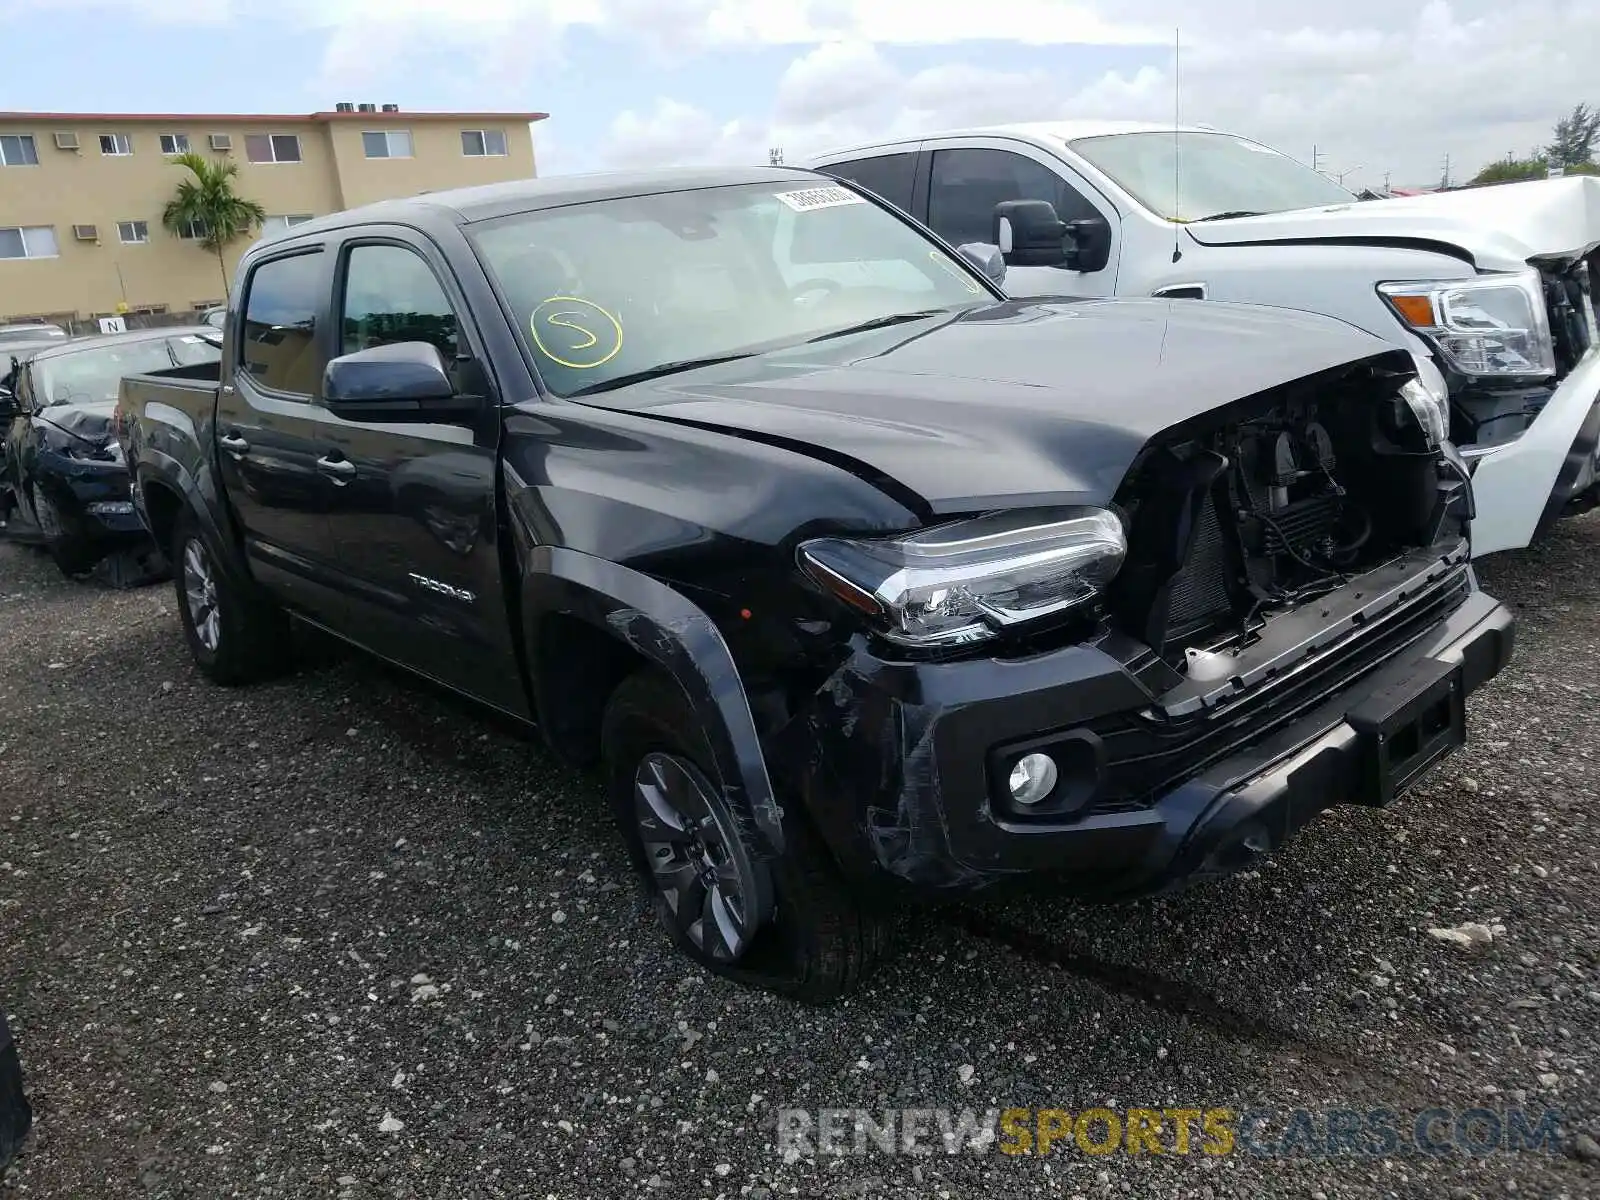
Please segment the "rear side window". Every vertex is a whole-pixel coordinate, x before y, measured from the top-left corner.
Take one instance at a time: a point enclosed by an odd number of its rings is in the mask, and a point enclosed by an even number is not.
[[[825,174],[849,180],[908,213],[912,207],[915,153],[897,153],[839,163],[820,168]]]
[[[1098,216],[1098,209],[1056,173],[1027,157],[1010,152],[979,148],[961,148],[935,151],[931,169],[928,224],[950,244],[993,243],[993,208],[1003,201],[1024,199],[1050,201],[1062,221]]]
[[[316,252],[262,262],[253,270],[247,286],[239,367],[261,388],[308,399],[319,392],[323,365],[316,341],[316,316],[322,306],[324,287],[323,254]]]

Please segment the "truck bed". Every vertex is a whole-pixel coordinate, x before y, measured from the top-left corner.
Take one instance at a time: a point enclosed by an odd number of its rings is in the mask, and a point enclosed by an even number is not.
[[[179,461],[192,471],[209,458],[210,427],[217,401],[220,382],[220,363],[213,362],[185,365],[122,378],[113,426],[130,464],[136,461],[138,450],[144,446],[159,447],[163,454]]]

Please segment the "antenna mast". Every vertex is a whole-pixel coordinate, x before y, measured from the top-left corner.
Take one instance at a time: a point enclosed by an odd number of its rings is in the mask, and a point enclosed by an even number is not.
[[[1173,69],[1174,83],[1173,116],[1173,155],[1174,195],[1173,200],[1174,246],[1171,262],[1176,263],[1182,258],[1181,236],[1178,225],[1181,215],[1180,166],[1180,140],[1179,136],[1180,118],[1180,29],[1175,27]]]

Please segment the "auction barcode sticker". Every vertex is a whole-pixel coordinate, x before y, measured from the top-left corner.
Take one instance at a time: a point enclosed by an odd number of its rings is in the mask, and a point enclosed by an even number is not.
[[[777,193],[776,198],[793,210],[797,212],[844,205],[865,203],[864,198],[841,186],[820,186],[800,190]]]

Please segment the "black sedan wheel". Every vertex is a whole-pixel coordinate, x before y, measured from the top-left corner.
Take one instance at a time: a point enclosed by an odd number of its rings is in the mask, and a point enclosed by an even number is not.
[[[36,522],[39,527],[45,547],[63,574],[72,577],[82,575],[93,568],[99,557],[92,544],[73,528],[45,489],[36,481],[31,484],[31,500]]]

